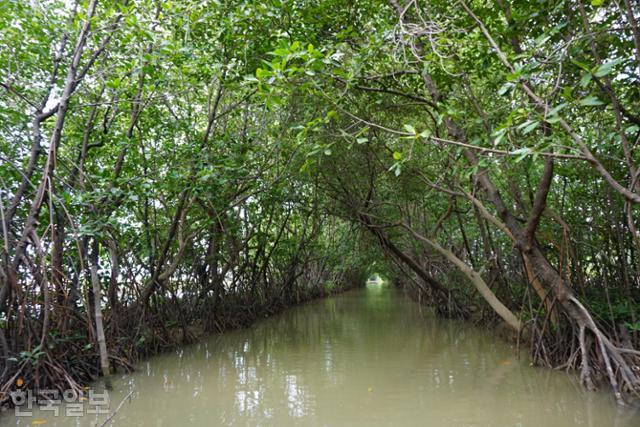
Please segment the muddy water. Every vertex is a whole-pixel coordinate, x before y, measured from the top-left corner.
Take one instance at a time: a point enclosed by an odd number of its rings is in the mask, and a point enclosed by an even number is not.
[[[258,323],[251,328],[215,336],[197,345],[152,359],[141,365],[136,373],[117,378],[110,396],[113,409],[133,390],[112,421],[116,426],[215,426],[219,425],[320,426],[494,426],[498,427],[545,426],[640,426],[640,415],[617,408],[606,393],[585,393],[571,376],[559,372],[529,367],[526,361],[517,359],[508,345],[495,339],[491,332],[473,328],[466,324],[423,316],[414,303],[392,288],[371,284],[366,288],[291,309],[282,314]],[[100,425],[105,415],[85,415],[79,418],[55,417],[44,411],[35,411],[32,417],[18,419],[5,413],[0,419],[0,425]]]

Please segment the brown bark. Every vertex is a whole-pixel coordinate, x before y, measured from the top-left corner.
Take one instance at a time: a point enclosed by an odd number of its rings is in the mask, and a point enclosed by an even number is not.
[[[496,296],[485,282],[480,274],[475,271],[460,259],[452,252],[442,247],[436,242],[421,235],[406,224],[401,225],[410,232],[414,237],[428,245],[446,258],[450,262],[456,266],[469,280],[474,286],[478,292],[482,297],[491,307],[506,323],[510,327],[516,332],[520,332],[522,328],[521,322]]]
[[[96,334],[98,345],[100,361],[100,366],[103,377],[108,378],[110,374],[110,365],[104,330],[102,308],[102,292],[100,280],[98,274],[99,252],[99,244],[94,240],[92,251],[90,258],[90,275],[92,288]]]

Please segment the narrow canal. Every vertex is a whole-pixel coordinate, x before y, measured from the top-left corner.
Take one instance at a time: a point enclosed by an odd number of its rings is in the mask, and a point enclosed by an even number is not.
[[[460,322],[439,320],[421,313],[416,304],[394,289],[379,284],[301,306],[260,322],[248,329],[214,336],[196,345],[154,358],[140,365],[137,372],[117,378],[110,396],[112,408],[116,406],[133,390],[112,421],[116,426],[214,426],[218,425],[393,426],[483,427],[538,426],[639,426],[640,418],[630,410],[616,407],[607,392],[588,393],[581,388],[574,377],[561,372],[530,367],[525,359],[519,360],[509,345],[495,338],[492,332],[474,328]],[[63,417],[62,409],[58,418],[45,411],[35,411],[32,417],[17,418],[5,413],[0,420],[1,425],[100,425],[105,415],[88,415],[78,418]]]

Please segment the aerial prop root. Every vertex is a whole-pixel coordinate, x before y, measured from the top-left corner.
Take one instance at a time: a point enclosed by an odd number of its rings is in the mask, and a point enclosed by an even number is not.
[[[62,393],[70,390],[76,396],[82,396],[85,390],[73,377],[73,373],[69,372],[64,366],[57,362],[46,352],[43,360],[35,366],[29,361],[24,361],[15,366],[15,371],[0,385],[0,405],[8,404],[13,405],[11,393],[20,390],[32,389],[36,392],[46,390],[55,389]]]
[[[600,369],[604,370],[609,383],[619,404],[625,404],[625,396],[633,395],[640,398],[640,351],[616,346],[598,327],[586,308],[575,297],[571,296],[566,301],[571,304],[570,311],[574,320],[578,323],[581,358],[580,375],[581,382],[589,389],[594,389],[593,370],[598,368],[594,359],[589,356],[586,331],[590,331],[595,338],[595,345],[601,357],[601,364]]]

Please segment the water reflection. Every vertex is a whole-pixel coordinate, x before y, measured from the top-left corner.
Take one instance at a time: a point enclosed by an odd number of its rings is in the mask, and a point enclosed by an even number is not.
[[[491,334],[462,323],[423,317],[414,303],[386,285],[371,285],[366,288],[292,309],[247,329],[217,336],[192,347],[152,359],[137,372],[115,382],[116,390],[112,395],[113,407],[133,389],[134,397],[115,418],[116,425],[132,426],[221,425],[305,425],[332,426],[365,425],[505,426],[640,426],[640,418],[631,412],[617,408],[606,393],[585,393],[572,377],[555,371],[534,369],[515,357],[507,345],[495,340]],[[49,425],[92,425],[87,417],[77,420],[48,418]],[[0,424],[15,425],[17,420],[5,417]],[[47,418],[44,414],[36,414],[33,418]]]

